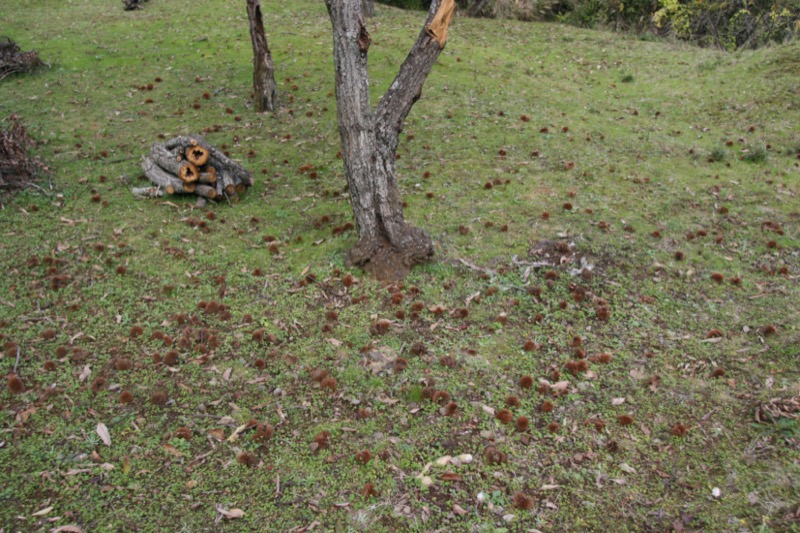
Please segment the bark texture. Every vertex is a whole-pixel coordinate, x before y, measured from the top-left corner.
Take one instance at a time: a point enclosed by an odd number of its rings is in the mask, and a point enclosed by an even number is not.
[[[254,69],[253,78],[256,110],[259,112],[274,111],[276,103],[276,85],[274,77],[274,65],[265,33],[259,0],[247,0],[247,9],[250,26],[250,33],[254,55]]]
[[[432,240],[424,230],[407,224],[404,220],[402,202],[397,182],[395,164],[398,139],[405,120],[413,105],[420,98],[423,83],[444,46],[449,18],[443,10],[452,10],[453,0],[433,0],[425,26],[400,69],[399,73],[373,113],[370,106],[367,58],[371,40],[360,1],[326,0],[333,28],[335,79],[339,128],[342,145],[342,152],[359,239],[348,255],[348,264],[361,267],[382,279],[393,280],[403,278],[413,265],[429,259],[433,254]],[[432,32],[431,24],[435,19],[445,21]]]

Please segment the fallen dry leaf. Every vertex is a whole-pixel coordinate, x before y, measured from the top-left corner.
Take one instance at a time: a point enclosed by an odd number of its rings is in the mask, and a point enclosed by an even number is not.
[[[221,429],[210,429],[209,431],[208,429],[208,434],[217,440],[220,441],[224,440],[224,431]]]
[[[248,424],[238,426],[235,431],[228,437],[227,441],[229,442],[233,442],[237,440],[239,436],[239,434],[243,432],[244,430],[248,428]]]
[[[220,506],[215,509],[220,513],[227,518],[232,519],[241,517],[245,514],[243,510],[236,508],[230,510],[226,510]]]
[[[45,515],[49,513],[53,510],[53,506],[51,506],[40,510],[30,515],[35,517],[37,516],[41,516]]]
[[[442,456],[435,461],[435,464],[440,466],[444,466],[448,464],[452,458],[451,456]]]
[[[175,447],[169,444],[164,444],[164,449],[169,453],[174,456],[179,458],[184,456],[184,453],[179,450]]]
[[[449,472],[445,472],[447,473],[442,474],[441,479],[444,481],[452,481],[456,482],[458,481],[462,481],[463,478],[459,475],[455,473]]]
[[[107,446],[111,446],[111,440],[110,433],[107,427],[104,423],[101,422],[97,424],[96,431],[105,445]]]
[[[37,407],[30,407],[18,413],[15,418],[17,422],[24,424],[29,418],[29,417],[37,412]]]
[[[645,378],[645,374],[643,370],[639,369],[634,369],[630,370],[629,374],[632,378],[637,380],[641,380]]]

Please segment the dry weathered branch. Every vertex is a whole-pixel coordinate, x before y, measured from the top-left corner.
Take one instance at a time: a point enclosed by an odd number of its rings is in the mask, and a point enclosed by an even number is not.
[[[131,191],[135,197],[140,198],[157,198],[165,196],[165,191],[160,187],[140,187],[131,189]]]
[[[444,27],[444,34],[437,39],[431,28],[442,33],[441,22],[434,28],[434,21],[443,18],[443,13],[448,13],[447,3],[452,4],[454,0],[433,0],[425,25],[418,38],[405,60],[392,84],[380,101],[375,112],[377,119],[377,134],[392,151],[396,150],[398,135],[402,130],[405,119],[416,102],[421,96],[424,83],[445,44],[447,26]]]
[[[215,167],[207,167],[203,172],[202,170],[198,178],[197,182],[203,184],[212,185],[216,184],[217,180],[217,173]]]
[[[12,74],[31,71],[44,64],[39,57],[37,52],[33,51],[25,52],[21,52],[20,48],[9,38],[0,38],[0,80]]]
[[[210,199],[215,199],[217,195],[215,188],[207,185],[197,185],[194,192],[198,196]]]
[[[142,163],[142,169],[149,180],[164,190],[168,195],[184,193],[184,183],[177,177],[167,172],[160,167],[150,158],[146,157]]]
[[[180,174],[181,168],[185,163],[182,156],[176,152],[167,149],[163,143],[154,143],[151,148],[149,157],[163,169],[168,172],[176,176]]]
[[[32,157],[28,154],[28,149],[37,145],[30,137],[20,117],[12,114],[8,119],[9,126],[7,130],[0,130],[0,193],[11,192],[26,188],[36,188],[42,190],[35,182],[37,175],[50,170],[39,159]]]

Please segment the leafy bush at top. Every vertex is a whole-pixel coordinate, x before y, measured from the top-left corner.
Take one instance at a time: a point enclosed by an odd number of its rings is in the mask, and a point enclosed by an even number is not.
[[[712,0],[704,2],[697,0],[686,2],[679,0],[660,0],[658,9],[652,16],[653,25],[661,32],[671,34],[681,39],[695,41],[702,45],[713,46],[729,50],[744,48],[756,48],[772,42],[778,43],[788,41],[800,33],[800,4],[795,0]]]
[[[550,20],[556,18],[564,22],[582,27],[607,27],[622,31],[649,32],[728,50],[755,48],[771,43],[787,42],[800,34],[800,3],[796,0],[457,0],[462,11],[471,15],[524,20]]]

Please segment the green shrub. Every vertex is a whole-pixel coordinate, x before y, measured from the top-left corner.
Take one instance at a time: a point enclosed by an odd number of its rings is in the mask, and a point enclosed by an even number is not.
[[[793,0],[713,0],[686,2],[679,0],[659,0],[659,9],[652,16],[654,26],[663,33],[671,34],[681,39],[695,41],[702,45],[713,46],[729,50],[744,48],[755,48],[773,42],[782,42],[787,41],[800,33],[800,4]]]
[[[545,20],[557,18],[563,22],[582,27],[609,27],[617,30],[656,34],[694,42],[703,46],[711,46],[728,50],[759,47],[771,43],[787,42],[800,34],[800,1],[796,0],[458,0],[459,7],[469,15],[524,20]],[[412,3],[417,0],[395,0],[389,3]]]
[[[716,147],[711,150],[708,159],[709,162],[720,162],[724,161],[727,156],[727,152],[724,148],[720,147]]]

